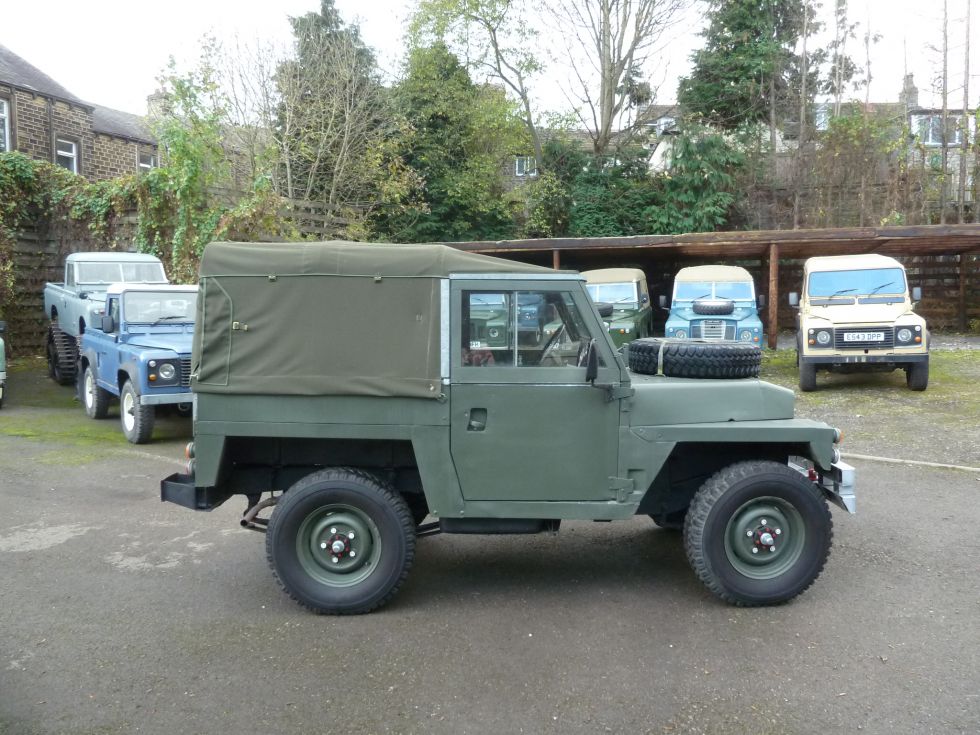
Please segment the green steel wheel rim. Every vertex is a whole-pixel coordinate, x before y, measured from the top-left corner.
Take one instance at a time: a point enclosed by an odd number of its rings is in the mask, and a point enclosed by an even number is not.
[[[302,522],[296,535],[296,552],[301,568],[316,581],[327,586],[338,588],[350,587],[363,581],[372,574],[377,567],[382,551],[381,537],[377,526],[367,513],[362,510],[346,504],[329,504],[311,511]]]
[[[754,499],[742,505],[732,515],[725,529],[725,549],[728,560],[736,571],[749,578],[760,580],[774,579],[788,571],[801,557],[806,541],[806,530],[802,515],[792,504],[783,499],[772,497],[763,497]]]

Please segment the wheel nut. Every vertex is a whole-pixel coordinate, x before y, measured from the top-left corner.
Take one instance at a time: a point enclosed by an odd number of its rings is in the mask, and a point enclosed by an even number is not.
[[[332,534],[336,534],[337,533],[337,529],[334,527],[333,526],[330,530],[331,535]]]
[[[320,544],[320,548],[322,549],[326,549],[327,547],[327,546],[326,542],[321,542]]]
[[[769,552],[774,552],[776,551],[776,547],[774,546],[770,546],[769,550],[771,551]]]
[[[755,554],[759,553],[758,552],[758,548],[757,547],[753,547],[752,549],[752,553]]]
[[[333,561],[334,565],[335,564],[339,563],[339,559],[337,557],[333,557],[332,561]]]
[[[353,558],[356,556],[356,552],[353,550],[352,549],[349,553],[349,555],[352,559]]]
[[[350,532],[347,534],[349,539],[354,539],[355,537],[355,536],[354,532]]]
[[[763,518],[759,520],[760,525],[764,526],[767,524],[767,520],[764,518]]]
[[[780,535],[781,534],[781,530],[780,528],[776,528],[774,531],[774,532],[776,535]]]
[[[753,535],[753,531],[751,530],[747,530],[746,532],[746,536],[748,537],[752,537]]]

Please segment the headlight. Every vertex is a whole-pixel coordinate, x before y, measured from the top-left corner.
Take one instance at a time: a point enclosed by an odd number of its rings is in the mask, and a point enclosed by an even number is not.
[[[808,345],[815,346],[826,347],[830,345],[832,341],[832,334],[830,330],[822,329],[816,330],[810,328],[809,333]]]
[[[499,335],[499,330],[496,328],[490,328],[489,331],[489,336],[492,338],[497,338]]]
[[[752,341],[752,334],[751,330],[744,330],[740,333],[739,337],[741,341]]]
[[[912,335],[912,330],[908,328],[900,328],[897,333],[897,340],[900,342],[907,342],[911,341]]]
[[[176,374],[176,370],[173,364],[164,362],[160,364],[158,372],[161,379],[169,381],[173,379]]]
[[[684,329],[677,329],[675,333],[675,337],[681,339],[686,339],[687,337],[687,331]]]

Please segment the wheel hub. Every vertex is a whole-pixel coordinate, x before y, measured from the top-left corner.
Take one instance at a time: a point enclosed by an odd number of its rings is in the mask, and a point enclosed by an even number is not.
[[[746,503],[731,518],[726,536],[726,550],[729,560],[736,569],[747,576],[755,578],[768,578],[776,576],[792,565],[802,549],[803,538],[802,521],[794,507],[780,500],[774,498]]]
[[[309,543],[309,558],[314,565],[333,574],[348,575],[360,570],[370,561],[371,553],[375,546],[372,533],[368,523],[359,513],[339,511],[322,515],[310,528]]]

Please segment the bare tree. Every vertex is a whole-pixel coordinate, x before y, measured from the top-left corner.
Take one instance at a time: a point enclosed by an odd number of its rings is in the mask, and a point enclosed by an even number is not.
[[[940,176],[940,224],[945,224],[946,218],[946,207],[948,187],[948,82],[948,0],[943,0],[943,37],[942,60],[942,104],[941,127],[941,162],[942,168]]]
[[[575,92],[572,100],[582,122],[589,130],[595,154],[601,155],[607,152],[621,117],[628,109],[635,93],[635,80],[646,73],[646,67],[659,50],[659,42],[679,19],[681,11],[689,5],[689,0],[554,0],[548,11],[565,36],[569,63],[574,78]]]

